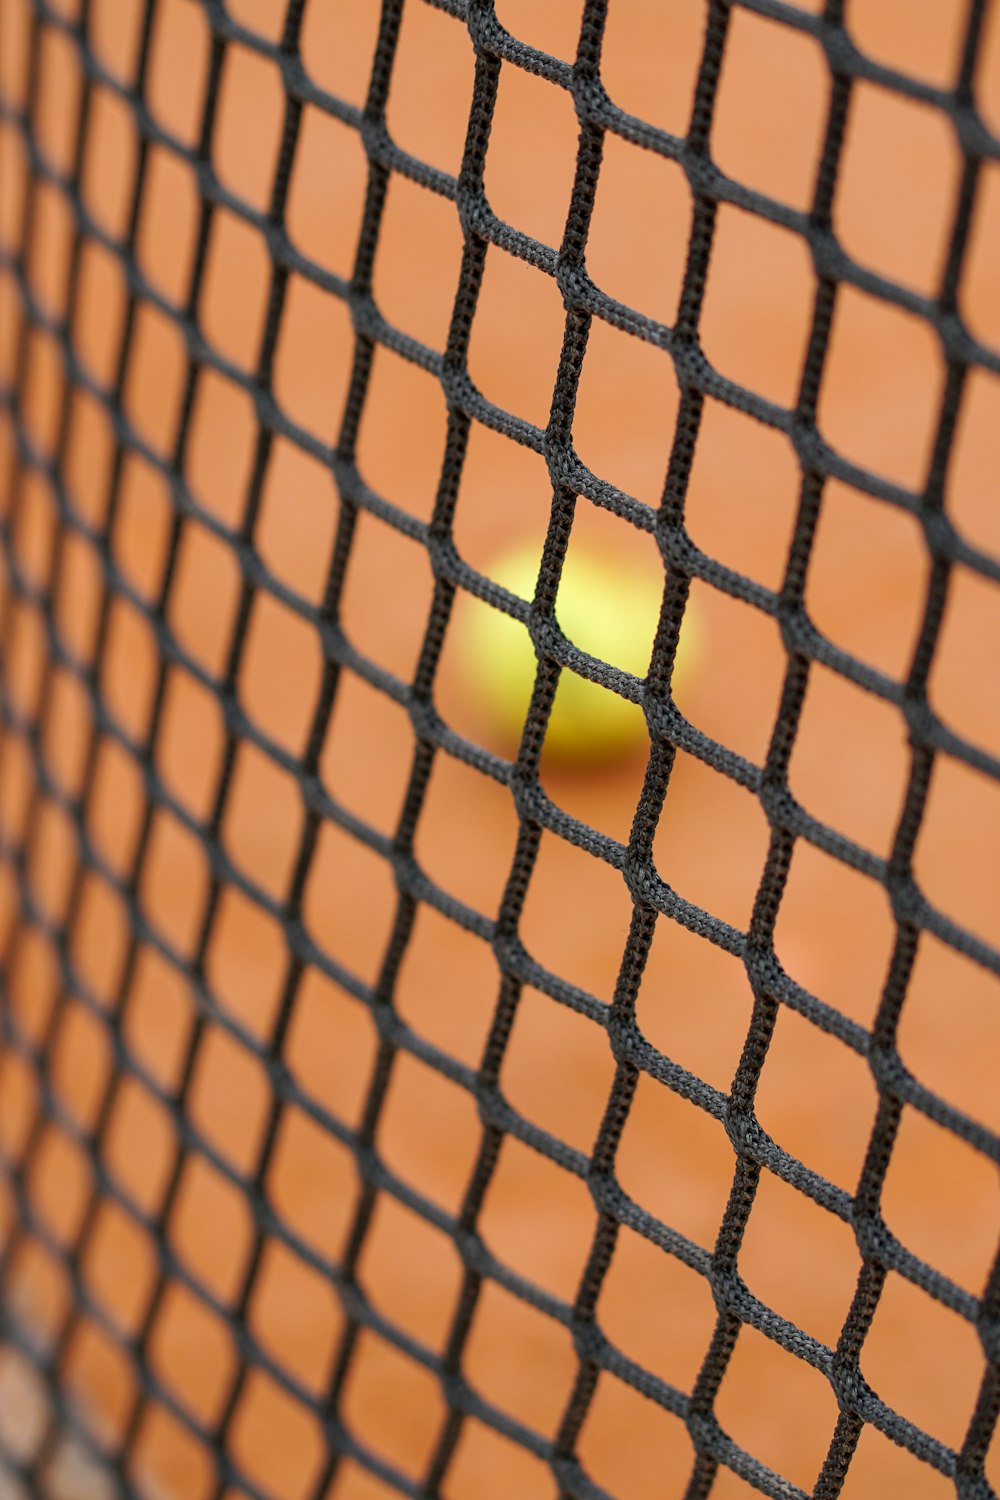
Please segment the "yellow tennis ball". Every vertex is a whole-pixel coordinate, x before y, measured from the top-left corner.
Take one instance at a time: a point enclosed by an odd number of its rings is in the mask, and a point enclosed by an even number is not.
[[[556,601],[556,620],[567,638],[588,654],[641,678],[647,674],[662,598],[662,583],[653,572],[640,574],[611,558],[571,544],[563,569]],[[482,718],[508,749],[516,746],[523,729],[537,669],[536,655],[527,628],[497,608],[475,602],[461,625],[468,690]],[[546,733],[545,751],[565,763],[611,759],[645,742],[647,732],[642,709],[566,668],[561,673]],[[486,568],[487,575],[526,601],[533,598],[539,569],[538,551],[522,544],[498,555]]]

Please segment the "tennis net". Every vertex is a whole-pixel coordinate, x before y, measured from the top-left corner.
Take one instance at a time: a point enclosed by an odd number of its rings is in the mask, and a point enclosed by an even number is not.
[[[996,1108],[998,788],[996,438],[1000,413],[1000,14],[985,0],[929,8],[832,0],[583,0],[535,7],[491,0],[0,0],[0,352],[3,930],[0,1029],[0,1476],[12,1496],[473,1497],[810,1496],[996,1494],[1000,1371]],[[655,573],[663,598],[642,678],[574,644],[556,619],[560,575],[583,536]],[[530,634],[539,666],[518,744],[490,743],[450,665],[465,610],[502,609]],[[568,772],[545,759],[546,723],[564,673],[624,698],[645,721],[647,751],[625,772]],[[538,583],[529,602],[490,577],[490,548],[528,527],[538,548]],[[744,985],[731,1052],[712,1054],[721,991]],[[892,1382],[931,1345],[912,1403]],[[691,687],[674,691],[674,664],[693,631]]]

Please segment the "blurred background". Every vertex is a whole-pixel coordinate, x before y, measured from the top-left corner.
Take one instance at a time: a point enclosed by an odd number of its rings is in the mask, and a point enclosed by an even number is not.
[[[132,103],[146,5],[108,0],[81,0],[0,0],[0,499],[6,516],[1,810],[6,1045],[0,1054],[0,1268],[14,1338],[0,1349],[0,1448],[30,1458],[43,1422],[35,1369],[54,1369],[76,1419],[151,1497],[244,1496],[237,1479],[218,1480],[201,1432],[219,1434],[251,1493],[291,1500],[320,1493],[328,1445],[296,1388],[319,1403],[345,1360],[339,1416],[356,1440],[417,1486],[447,1415],[441,1384],[406,1344],[442,1353],[453,1325],[464,1269],[447,1227],[462,1208],[483,1135],[470,1087],[494,1017],[501,976],[491,945],[435,901],[421,901],[392,997],[406,1032],[386,1082],[370,1006],[398,906],[390,860],[415,753],[414,725],[391,685],[414,681],[435,582],[425,538],[445,455],[448,409],[438,375],[380,341],[357,434],[356,469],[377,503],[356,515],[338,617],[351,653],[329,709],[329,657],[316,621],[344,527],[331,464],[357,349],[343,290],[354,273],[370,169],[355,117],[368,92],[381,7],[373,0],[307,0],[298,46],[304,76],[345,108],[304,104],[280,230],[267,228],[286,105],[275,55],[287,0],[155,0],[142,115]],[[937,295],[963,166],[957,131],[933,94],[955,79],[968,7],[961,0],[850,0],[845,23],[859,53],[926,86],[924,99],[857,80],[833,205],[834,234],[851,261],[925,298]],[[605,1027],[633,907],[618,870],[546,830],[519,929],[531,958],[593,1001],[587,1011],[526,985],[502,1060],[499,1088],[516,1114],[580,1152],[591,1152],[616,1069]],[[1000,901],[1000,785],[959,758],[938,756],[914,870],[929,903],[972,935],[965,951],[923,934],[897,1042],[917,1080],[995,1134],[1000,988],[974,947],[995,941]],[[803,4],[733,8],[710,134],[720,172],[798,213],[811,206],[832,76]],[[914,494],[923,488],[945,375],[943,348],[926,320],[852,287],[840,288],[820,404],[820,433],[849,463]],[[914,513],[833,478],[825,487],[804,590],[807,616],[824,643],[898,684],[908,676],[928,590],[931,555]],[[785,409],[795,404],[817,285],[803,236],[729,202],[720,205],[699,336],[718,373]],[[911,765],[901,712],[830,665],[814,662],[789,769],[790,791],[807,812],[878,858],[890,853]],[[707,396],[684,522],[699,552],[770,591],[781,590],[799,503],[800,463],[783,433]],[[883,885],[800,838],[775,931],[775,956],[790,980],[867,1031],[873,1023],[897,930]],[[783,1005],[754,1102],[759,1124],[783,1150],[849,1194],[856,1190],[879,1099],[859,1049]],[[881,1197],[889,1233],[971,1295],[982,1295],[1000,1229],[995,1160],[906,1106]],[[668,326],[677,316],[694,200],[680,164],[609,133],[585,261],[600,290]],[[659,505],[681,397],[668,353],[596,318],[584,362],[572,440],[581,464],[647,509]],[[767,853],[769,826],[757,798],[692,755],[679,751],[653,850],[658,873],[683,898],[745,933]],[[698,577],[688,604],[697,660],[678,686],[678,708],[695,727],[756,766],[766,758],[789,659],[774,617]],[[986,1364],[967,1318],[891,1273],[862,1354],[862,1375],[889,1406],[953,1449],[962,1446]],[[754,1001],[741,959],[662,916],[636,1002],[636,1024],[653,1048],[723,1093],[731,1087]],[[643,1073],[615,1158],[619,1186],[637,1206],[711,1252],[732,1185],[734,1153],[721,1122]],[[862,1264],[848,1224],[765,1171],[738,1260],[749,1293],[826,1346],[835,1346]],[[569,1305],[593,1244],[597,1209],[581,1178],[507,1134],[475,1226],[493,1258]],[[573,184],[579,128],[569,92],[505,61],[486,160],[485,195],[499,220],[557,250]],[[706,1279],[624,1225],[596,1309],[602,1333],[629,1361],[690,1392],[716,1324]],[[548,417],[566,313],[551,276],[491,244],[469,346],[470,379],[489,402],[542,429]],[[809,1494],[838,1419],[826,1379],[745,1326],[715,1405],[734,1442]],[[414,858],[435,887],[492,923],[512,867],[519,822],[510,791],[459,757],[438,752],[415,833]],[[550,1441],[559,1427],[579,1366],[567,1327],[487,1275],[461,1363],[482,1401]],[[425,348],[445,348],[464,248],[456,203],[392,169],[371,275],[377,315]],[[406,0],[384,122],[402,152],[452,177],[462,161],[476,59],[466,24],[444,6]],[[705,0],[610,0],[600,74],[612,102],[661,130],[685,134],[705,35]],[[622,1378],[603,1373],[576,1446],[586,1473],[616,1500],[682,1495],[695,1457],[685,1425]],[[956,565],[928,693],[941,722],[988,757],[1000,757],[1000,589],[981,569]],[[511,541],[543,546],[553,490],[542,455],[473,420],[453,522],[459,556],[482,576]],[[1000,559],[1000,377],[981,367],[969,374],[944,497],[953,528],[978,553]],[[555,1497],[547,1463],[471,1415],[441,1487],[454,1500]],[[647,767],[642,751],[609,766],[574,770],[542,756],[542,785],[554,805],[624,844]],[[959,308],[974,339],[1000,352],[1000,164],[983,165]],[[300,902],[306,945],[290,1003],[284,910],[303,846],[306,814],[297,766],[320,733],[316,772],[322,791],[376,839],[322,819]],[[953,1496],[953,1481],[866,1426],[843,1495]],[[460,588],[435,679],[434,706],[456,734],[510,759],[477,712],[460,641],[483,600]],[[514,37],[567,63],[575,56],[582,0],[496,0],[496,18]],[[651,532],[581,498],[572,535],[658,581],[664,565]],[[975,79],[975,103],[994,140],[1000,132],[1000,9],[993,5]],[[268,384],[256,382],[277,234],[292,266]],[[360,1236],[354,1278],[367,1305],[406,1339],[351,1324],[329,1271]],[[402,1191],[364,1192],[350,1142],[384,1086],[372,1150]],[[100,1471],[56,1448],[42,1494],[102,1494]],[[401,1491],[351,1459],[330,1476],[329,1500],[380,1500]],[[187,307],[206,182],[215,183],[195,315],[205,359],[171,310]],[[248,519],[261,411],[278,414],[255,515]],[[18,120],[34,69],[33,135],[41,171]],[[36,315],[27,319],[15,258],[29,216],[24,268]],[[217,101],[204,161],[195,167],[210,86]],[[712,1497],[754,1493],[722,1468]],[[89,71],[85,150],[78,122]]]

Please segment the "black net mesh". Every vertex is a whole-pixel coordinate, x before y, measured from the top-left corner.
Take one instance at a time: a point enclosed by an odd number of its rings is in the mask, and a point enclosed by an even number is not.
[[[655,122],[614,104],[601,48],[644,48],[641,5],[585,0],[563,59],[521,40],[494,0],[384,0],[380,8],[302,0],[254,7],[176,0],[110,4],[0,0],[0,274],[3,476],[3,927],[0,1491],[28,1495],[465,1496],[499,1493],[580,1497],[903,1494],[985,1497],[1000,1394],[1000,1263],[991,1255],[974,1286],[941,1269],[886,1223],[883,1192],[903,1121],[933,1125],[995,1175],[1000,1139],[971,1101],[934,1092],[902,1059],[898,1042],[916,965],[930,946],[965,966],[934,989],[945,1051],[961,1028],[962,989],[1000,976],[995,924],[930,899],[917,854],[936,777],[967,773],[988,798],[1000,776],[999,754],[949,726],[930,687],[957,573],[993,598],[1000,559],[951,512],[948,488],[969,406],[1000,372],[1000,348],[963,298],[977,226],[991,223],[1000,139],[979,103],[989,0],[947,7],[957,44],[943,83],[882,64],[858,42],[843,1],[707,0],[695,7],[697,61],[683,124]],[[957,163],[935,220],[941,264],[918,290],[848,254],[833,209],[851,118],[871,95],[932,113]],[[914,525],[926,573],[914,646],[896,673],[827,639],[805,604],[823,497],[838,485]],[[811,676],[826,670],[906,722],[904,789],[882,854],[806,810],[789,777]],[[714,114],[736,28],[766,22],[769,48],[809,43],[816,68],[816,147],[798,207],[723,172],[712,152]],[[793,381],[783,399],[722,373],[703,324],[722,227],[735,212],[807,257],[808,309]],[[780,574],[768,585],[697,546],[685,514],[712,409],[754,420],[794,452],[797,496]],[[887,478],[835,441],[822,417],[838,320],[857,314],[863,328],[902,318],[934,352],[930,399],[903,419],[925,445],[918,473]],[[736,601],[781,631],[780,690],[756,761],[700,729],[672,697],[672,670],[689,600],[699,590]],[[861,878],[891,916],[877,1003],[864,1020],[794,980],[774,941],[795,857],[805,847]],[[681,173],[691,198],[675,316],[655,318],[600,289],[587,255],[601,173],[622,148]],[[575,647],[554,616],[561,569],[584,511],[655,543],[665,581],[649,672],[641,679]],[[542,747],[557,681],[571,671],[638,706],[648,727],[648,753],[622,838],[564,810],[543,773]],[[719,1088],[654,1042],[637,1019],[654,936],[666,924],[743,965],[753,999],[731,1085]],[[662,495],[644,500],[599,476],[581,459],[577,425],[590,349],[610,329],[669,362],[679,395],[663,434]],[[735,925],[675,890],[656,838],[684,791],[680,758],[746,793],[767,822],[748,923]],[[861,1126],[866,1144],[847,1186],[780,1146],[754,1110],[776,1028],[787,1015],[868,1069],[874,1107],[832,1101],[822,1132],[836,1139]],[[538,654],[536,683],[516,755],[503,757],[449,721],[437,680],[458,597],[522,621]],[[530,606],[469,562],[460,543],[470,435],[485,431],[544,467],[548,490],[540,574]],[[761,1201],[776,1183],[845,1228],[848,1295],[823,1340],[753,1292],[742,1260]],[[600,1041],[609,1079],[584,1146],[528,1116],[500,1085],[525,996],[542,996]],[[498,217],[489,195],[494,110],[513,79],[575,110],[577,143],[567,208],[540,181],[536,207],[559,220],[558,250]],[[536,958],[524,924],[543,849],[558,845],[606,874],[627,904],[612,995]],[[665,1177],[707,1121],[725,1148],[726,1184],[716,1231],[704,1244],[623,1180],[620,1143],[649,1090],[683,1102],[689,1127],[659,1139]],[[364,478],[357,450],[389,352],[436,387],[447,416],[424,515]],[[380,236],[397,194],[448,207],[461,231],[439,344],[399,327],[379,298]],[[494,904],[437,878],[421,857],[420,830],[442,765],[507,798],[517,824]],[[864,1361],[889,1286],[921,1298],[913,1349],[936,1347],[939,1314],[961,1325],[960,1414],[947,1433],[896,1408]],[[485,1207],[514,1148],[544,1168],[558,1214],[567,1182],[588,1205],[572,1282],[561,1288],[482,1229]],[[475,952],[486,1022],[474,1061],[424,1034],[398,998],[428,921],[446,925]],[[549,406],[532,421],[486,396],[473,353],[485,282],[500,262],[555,297],[561,329],[554,387],[529,335],[534,309],[508,291],[510,391],[545,380]],[[361,689],[410,726],[396,804],[361,812],[321,770],[328,732]],[[445,1084],[471,1110],[442,1126],[468,1146],[467,1167],[448,1205],[421,1191],[381,1148],[388,1100],[412,1077],[416,1120],[439,1111]],[[527,1384],[545,1338],[564,1338],[568,1375],[543,1413],[484,1394],[473,1356],[499,1296],[505,1320],[537,1319],[511,1380]],[[400,1284],[412,1251],[387,1214],[403,1212],[450,1255],[451,1300],[433,1335],[371,1293],[364,1269],[377,1252]],[[608,1290],[628,1237],[640,1318],[678,1328],[701,1293],[711,1298],[702,1345],[684,1384],[617,1339]],[[344,603],[358,570],[376,614],[397,608],[377,548],[420,554],[427,603],[400,628],[414,649],[406,670],[359,647]],[[316,663],[311,692],[263,725],[245,690],[264,602],[289,624],[281,651]],[[330,547],[312,592],[291,583],[277,556],[306,488],[296,463],[329,485]],[[288,229],[299,154],[315,147],[334,187],[330,264]],[[453,172],[398,145],[393,101],[415,27],[428,28],[411,139],[461,141]],[[725,1406],[737,1362],[755,1335],[784,1361],[743,1424]],[[809,1381],[829,1395],[811,1477],[783,1462]],[[365,930],[369,967],[346,961],[308,910],[317,869],[330,878],[329,919]],[[359,1421],[361,1366],[374,1345],[414,1386]],[[237,129],[257,167],[248,187],[219,163],[219,143],[239,69],[250,79]],[[638,1397],[658,1436],[622,1418],[599,1464],[587,1439],[609,1388]],[[285,1205],[292,1139],[308,1137],[321,1229]],[[341,1049],[355,1108],[317,1098],[301,1056]],[[278,852],[255,869],[232,832],[235,804],[279,825]],[[296,1031],[323,982],[355,1007],[326,1044]],[[149,220],[150,179],[175,170],[187,184],[187,230]],[[872,1430],[912,1466],[870,1489],[855,1477]],[[234,276],[247,326],[215,336],[210,282]],[[227,1138],[205,1127],[204,1090],[237,1098],[241,1068],[253,1076]],[[219,605],[227,624],[211,660],[191,647],[184,618]],[[586,950],[585,874],[560,877],[558,901]],[[475,59],[468,114],[452,106],[447,69],[453,46]],[[317,359],[297,386],[281,343],[303,318]],[[821,1282],[834,1273],[789,1236],[771,1258]],[[404,247],[414,305],[435,250],[419,230]],[[212,446],[211,391],[225,388],[241,415]],[[139,368],[167,371],[182,371],[137,415]],[[795,1089],[821,1094],[823,1066],[803,1050]],[[183,79],[170,106],[158,63],[173,46]],[[198,795],[178,795],[169,759],[184,752]],[[350,359],[317,375],[335,323]],[[356,1012],[372,1030],[364,1067],[351,1061]],[[271,999],[254,1017],[230,1001],[258,983]],[[336,153],[360,161],[355,214]],[[969,1212],[993,1235],[993,1181]],[[364,86],[340,89],[338,70],[365,56]],[[863,192],[892,194],[892,172],[875,163]],[[321,1356],[285,1357],[304,1323]],[[175,695],[182,677],[193,705],[178,738]],[[847,951],[869,939],[841,918],[835,940]],[[524,1244],[553,1231],[541,1212],[521,1227]],[[517,181],[541,170],[528,132]],[[877,428],[895,393],[864,396]],[[639,1450],[654,1453],[654,1479],[634,1479]],[[236,259],[219,262],[220,226],[236,237]],[[489,862],[469,826],[466,867]],[[420,1441],[400,1458],[397,1432],[416,1426]],[[408,416],[397,392],[384,441]],[[789,135],[782,99],[759,99]],[[214,560],[191,574],[195,544]],[[414,1300],[435,1304],[433,1275]]]

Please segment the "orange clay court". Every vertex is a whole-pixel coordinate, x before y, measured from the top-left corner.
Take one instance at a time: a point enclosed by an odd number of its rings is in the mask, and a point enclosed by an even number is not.
[[[119,455],[105,405],[81,388],[72,394],[61,482],[86,526],[102,536],[114,463],[121,491],[108,544],[116,567],[181,648],[156,697],[161,650],[147,613],[107,587],[94,544],[61,524],[45,467],[19,466],[10,403],[0,408],[0,494],[16,571],[38,594],[5,590],[4,700],[37,734],[6,733],[0,780],[6,1006],[22,1044],[0,1050],[0,1252],[5,1300],[43,1352],[63,1335],[57,1381],[97,1449],[127,1450],[132,1494],[248,1500],[192,1432],[224,1421],[242,1356],[222,1308],[238,1308],[253,1345],[318,1400],[344,1347],[345,1304],[320,1266],[342,1255],[361,1191],[352,1151],[319,1118],[360,1126],[379,1044],[369,1008],[307,963],[284,1030],[283,1059],[297,1096],[273,1123],[271,1079],[258,1056],[277,1026],[288,953],[280,921],[243,890],[223,881],[200,977],[218,1010],[197,1015],[190,980],[140,933],[121,992],[132,918],[114,884],[82,858],[70,807],[91,764],[85,832],[107,870],[129,882],[151,932],[190,961],[213,874],[202,842],[161,806],[135,869],[147,797],[140,763],[94,719],[94,699],[138,742],[156,725],[150,767],[193,820],[210,817],[227,737],[222,702],[179,658],[223,674],[243,590],[238,552],[201,519],[188,515],[167,590],[163,584],[174,510],[164,474],[127,444]],[[852,260],[925,296],[937,289],[962,162],[954,131],[940,111],[862,81],[855,86],[833,226]],[[856,464],[913,491],[922,486],[945,364],[928,325],[850,286],[841,288],[817,420],[827,441]],[[804,592],[809,619],[826,641],[897,681],[906,677],[925,603],[931,555],[914,516],[833,479],[825,489]],[[734,8],[710,139],[721,172],[798,210],[809,207],[831,88],[824,52],[807,32]],[[721,373],[786,408],[796,400],[816,280],[802,237],[722,203],[699,330],[706,358]],[[814,663],[789,769],[790,792],[811,815],[881,857],[890,852],[911,757],[902,715],[830,668]],[[799,497],[800,465],[785,436],[708,397],[687,495],[686,529],[697,549],[769,588],[781,587]],[[872,1026],[896,931],[881,885],[799,838],[774,938],[784,973],[864,1028]],[[881,1207],[890,1234],[973,1295],[982,1294],[1000,1229],[996,1163],[915,1109],[904,1109]],[[846,1193],[857,1186],[879,1099],[865,1058],[782,1006],[753,1107],[763,1131]],[[675,318],[691,232],[692,196],[680,165],[608,135],[586,256],[597,286],[667,325]],[[573,442],[586,467],[647,506],[658,505],[681,397],[669,355],[596,318],[583,368]],[[991,1131],[1000,1129],[1000,980],[925,933],[902,1015],[898,1049],[913,1076]],[[863,1377],[888,1405],[953,1449],[961,1446],[986,1367],[974,1328],[904,1277],[891,1274],[862,1353]],[[745,932],[768,851],[768,822],[756,797],[680,750],[654,841],[655,866],[680,896]],[[660,916],[636,1003],[636,1023],[651,1046],[725,1093],[740,1059],[754,999],[740,959]],[[698,635],[676,706],[703,733],[760,766],[778,713],[787,655],[775,620],[696,577],[687,628]],[[710,1252],[733,1184],[734,1151],[721,1123],[642,1073],[615,1158],[620,1188],[645,1210]],[[836,1344],[862,1264],[850,1227],[765,1170],[738,1259],[749,1293],[828,1347]],[[546,1293],[571,1304],[593,1240],[597,1210],[584,1182],[508,1133],[476,1224],[490,1255]],[[516,1012],[499,1079],[510,1108],[581,1153],[591,1152],[616,1068],[604,1027],[528,985]],[[619,872],[546,830],[519,926],[524,949],[547,970],[610,1005],[633,908]],[[827,1380],[752,1327],[744,1327],[714,1406],[719,1424],[739,1447],[811,1495],[839,1414]],[[717,1315],[706,1280],[624,1225],[596,1306],[600,1329],[625,1358],[689,1392]],[[561,243],[579,129],[568,93],[504,64],[484,184],[494,214],[548,246]],[[490,402],[544,428],[566,315],[554,280],[491,247],[469,351],[469,376]],[[1000,903],[1000,785],[956,759],[939,757],[913,867],[928,902],[983,941],[996,943]],[[568,1329],[487,1277],[461,1362],[465,1379],[487,1404],[552,1440],[579,1370]],[[450,1216],[459,1213],[483,1134],[471,1093],[404,1047],[396,1053],[373,1147],[388,1172]],[[494,919],[513,861],[519,819],[507,788],[439,752],[415,835],[416,862],[444,892]],[[490,945],[422,902],[393,996],[405,1027],[470,1070],[480,1065],[501,977]],[[444,347],[460,268],[463,230],[454,204],[393,172],[372,275],[381,317],[436,351]],[[441,1352],[454,1318],[463,1264],[449,1235],[390,1192],[378,1192],[355,1273],[368,1305],[418,1345]],[[394,142],[451,174],[462,157],[475,58],[465,25],[421,0],[406,0],[385,123]],[[425,523],[442,470],[448,409],[437,379],[380,345],[358,436],[357,465],[368,487]],[[705,0],[609,0],[601,78],[614,103],[664,130],[686,131],[705,27]],[[362,509],[347,572],[340,622],[351,647],[407,683],[416,667],[434,580],[424,545]],[[318,778],[339,804],[389,838],[396,827],[415,750],[408,712],[347,668],[323,737]],[[695,1457],[686,1426],[621,1378],[603,1374],[575,1448],[597,1491],[620,1500],[681,1500]],[[368,1325],[357,1336],[338,1414],[357,1441],[419,1485],[447,1409],[434,1375]],[[376,981],[396,908],[391,866],[332,822],[323,824],[302,899],[304,929],[366,986]],[[284,216],[291,245],[334,277],[351,275],[369,170],[358,132],[306,106]],[[303,755],[324,677],[320,634],[273,591],[256,589],[237,684],[244,715],[289,758]],[[269,575],[313,608],[322,600],[340,512],[333,474],[313,454],[275,438],[252,542]],[[928,690],[935,713],[964,740],[1000,756],[1000,588],[957,565]],[[542,456],[474,421],[454,517],[462,559],[486,574],[499,548],[544,540],[553,488]],[[280,411],[322,445],[335,443],[355,346],[347,306],[293,274],[271,375]],[[307,1500],[328,1460],[322,1427],[279,1381],[252,1364],[226,1422],[226,1452],[255,1495]],[[303,834],[303,800],[293,773],[240,737],[219,836],[231,864],[275,905],[285,899]],[[279,70],[249,45],[228,41],[211,156],[219,181],[257,211],[268,206],[285,103]],[[236,368],[254,371],[272,265],[263,235],[224,206],[214,213],[199,311],[204,339]],[[183,477],[197,503],[221,528],[240,529],[258,423],[249,394],[210,367],[199,378]],[[1000,378],[980,368],[969,376],[945,500],[954,529],[982,554],[1000,558]],[[936,87],[952,81],[967,6],[952,0],[851,0],[846,23],[864,55]],[[185,159],[154,143],[146,155],[134,259],[160,297],[184,303],[200,204]],[[211,63],[208,11],[193,0],[158,0],[145,97],[156,126],[193,145]],[[169,455],[189,363],[181,330],[140,298],[120,406],[144,446]],[[376,0],[307,0],[299,46],[308,77],[351,104],[364,103],[379,16]],[[140,150],[130,106],[103,86],[92,99],[81,194],[94,224],[114,239],[127,233]],[[448,1500],[556,1500],[549,1464],[470,1415],[441,1489]],[[101,386],[113,382],[127,303],[120,260],[84,234],[72,338],[78,360]],[[32,5],[0,0],[0,248],[14,245],[29,184],[21,138],[8,113],[23,100]],[[557,808],[626,843],[647,763],[643,751],[609,765],[574,769],[542,756],[542,786]],[[961,294],[961,316],[983,345],[1000,350],[1000,163],[984,166]],[[42,26],[35,139],[61,174],[73,170],[81,54],[66,28]],[[848,1500],[949,1500],[955,1483],[866,1425],[841,1494]],[[75,219],[58,184],[32,177],[35,224],[27,270],[36,304],[56,322],[64,313]],[[40,455],[56,452],[67,375],[55,335],[29,327],[19,420]],[[524,42],[572,60],[582,0],[496,0],[497,19]],[[654,538],[581,499],[571,534],[646,578],[663,574]],[[89,42],[103,69],[130,81],[144,8],[139,0],[91,0]],[[435,706],[456,732],[510,758],[478,718],[461,659],[459,610],[436,677]],[[38,1417],[17,1355],[0,1345],[0,1453],[29,1454]],[[993,5],[976,77],[978,110],[1000,135],[1000,6]],[[0,275],[0,384],[11,390],[24,311],[9,259]],[[347,1458],[323,1500],[388,1500],[401,1491]],[[226,0],[231,19],[273,43],[286,0]],[[218,1160],[183,1141],[169,1107],[114,1055],[117,1045],[166,1097],[184,1085],[186,1120]],[[300,1248],[257,1225],[235,1175],[249,1179]],[[39,597],[91,679],[52,663]],[[136,1420],[135,1339],[169,1401],[147,1396]],[[723,1465],[711,1500],[756,1492]],[[40,920],[13,925],[23,881]],[[102,1123],[101,1173],[80,1143]],[[91,1500],[73,1476],[42,1494]],[[52,0],[52,13],[75,25],[81,0]],[[43,1046],[51,1098],[42,1092],[30,1049]],[[38,792],[37,757],[58,794]],[[985,1471],[1000,1486],[996,1438]]]

